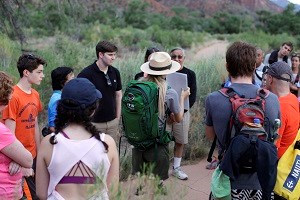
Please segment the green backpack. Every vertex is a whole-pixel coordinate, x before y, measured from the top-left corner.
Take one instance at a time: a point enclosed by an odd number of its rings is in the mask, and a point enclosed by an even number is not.
[[[156,144],[166,144],[173,140],[169,132],[166,131],[166,118],[165,116],[163,128],[160,129],[158,123],[158,101],[159,91],[157,86],[154,82],[131,81],[128,85],[123,95],[121,108],[124,133],[129,143],[139,150],[143,151],[148,149]]]

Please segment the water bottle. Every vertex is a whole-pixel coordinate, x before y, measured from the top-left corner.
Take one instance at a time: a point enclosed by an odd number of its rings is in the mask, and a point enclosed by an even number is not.
[[[262,127],[260,119],[256,118],[255,119],[254,117],[253,122],[254,127]]]
[[[275,119],[274,122],[274,130],[275,132],[277,129],[277,132],[280,127],[281,125],[281,120],[279,119]]]
[[[253,122],[255,125],[259,125],[260,123],[260,119],[256,118],[255,119],[254,117]]]

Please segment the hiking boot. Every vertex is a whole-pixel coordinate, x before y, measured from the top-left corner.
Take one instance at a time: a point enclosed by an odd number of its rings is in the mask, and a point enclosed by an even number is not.
[[[188,179],[188,175],[184,173],[182,169],[180,168],[182,167],[178,167],[174,169],[173,167],[172,175],[176,177],[181,180],[187,180]]]

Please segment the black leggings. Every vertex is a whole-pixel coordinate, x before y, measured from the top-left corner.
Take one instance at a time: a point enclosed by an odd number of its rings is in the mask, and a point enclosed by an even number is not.
[[[34,200],[39,200],[39,199],[36,194],[35,180],[35,176],[28,176],[30,177],[25,177],[25,179],[29,189],[31,197]],[[32,167],[34,171],[35,174],[36,172],[36,159],[37,158],[33,159],[33,163]],[[23,197],[22,199],[25,199],[23,198],[28,199],[27,198],[24,192],[23,193]]]

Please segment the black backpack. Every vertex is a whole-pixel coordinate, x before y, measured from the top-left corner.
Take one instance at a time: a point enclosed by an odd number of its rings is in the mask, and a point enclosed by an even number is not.
[[[219,155],[220,163],[220,169],[228,176],[232,179],[238,178],[240,174],[252,173],[256,172],[262,189],[263,198],[268,199],[270,197],[276,181],[277,167],[277,148],[273,143],[276,138],[276,134],[271,131],[266,131],[265,129],[266,125],[270,126],[268,118],[265,115],[265,99],[269,95],[269,91],[261,88],[257,89],[257,94],[255,98],[246,98],[237,94],[232,88],[224,88],[218,91],[228,98],[232,106],[232,113],[229,126],[226,137],[225,149],[224,147]]]

